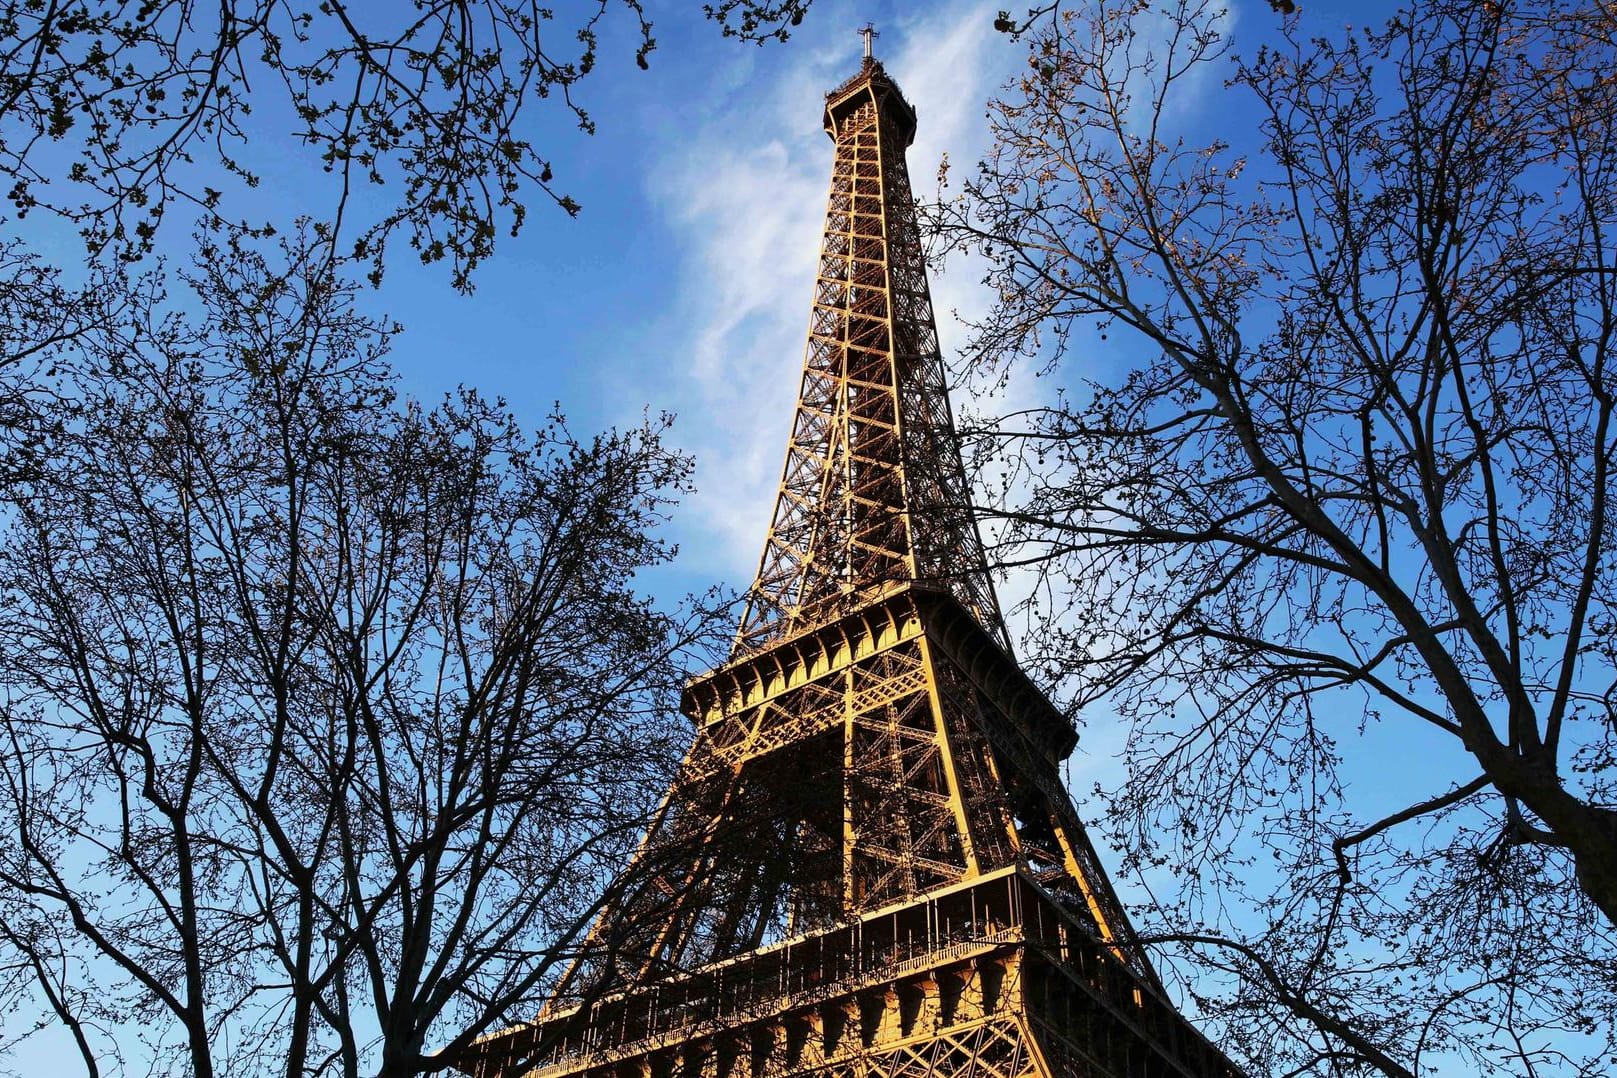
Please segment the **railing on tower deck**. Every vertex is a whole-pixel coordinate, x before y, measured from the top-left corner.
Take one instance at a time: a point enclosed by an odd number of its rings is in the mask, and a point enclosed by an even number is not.
[[[1242,1078],[1239,1072],[1168,1003],[1121,961],[1115,948],[1098,939],[1064,906],[1077,899],[1047,892],[1020,869],[1007,869],[871,914],[838,928],[789,940],[616,995],[481,1042],[459,1066],[480,1077],[479,1057],[489,1061],[488,1075],[504,1074],[507,1062],[520,1057],[535,1074],[580,1072],[598,1064],[650,1052],[710,1032],[731,1029],[954,965],[1022,956],[1023,990],[1036,994],[1043,1027],[1066,1042],[1064,1049],[1111,1070],[1080,1042],[1127,1044],[1126,1028],[1156,1047],[1155,1066],[1137,1071],[1142,1075]]]

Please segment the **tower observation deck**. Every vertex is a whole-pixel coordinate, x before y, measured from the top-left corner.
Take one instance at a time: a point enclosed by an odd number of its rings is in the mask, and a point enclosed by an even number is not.
[[[729,662],[686,686],[681,707],[695,725],[695,740],[636,858],[619,879],[579,958],[535,1021],[483,1039],[456,1065],[478,1078],[743,1078],[809,1075],[849,1078],[1238,1078],[1239,1072],[1166,1001],[1058,776],[1077,739],[1073,727],[1015,665],[975,524],[948,400],[905,156],[917,115],[867,46],[867,56],[859,72],[828,95],[822,118],[836,148],[800,386],[773,518]]]

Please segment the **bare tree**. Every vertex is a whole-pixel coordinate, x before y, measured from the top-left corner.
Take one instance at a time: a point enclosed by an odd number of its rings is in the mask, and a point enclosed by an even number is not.
[[[188,1073],[409,1074],[438,1070],[478,1035],[531,1016],[579,943],[662,791],[685,738],[673,710],[688,651],[712,627],[706,610],[666,614],[635,590],[633,577],[671,554],[654,532],[689,465],[658,442],[664,420],[587,440],[573,437],[559,415],[527,437],[503,406],[466,391],[434,408],[398,402],[383,360],[391,327],[361,315],[313,235],[288,244],[283,264],[241,248],[208,246],[186,282],[201,313],[184,315],[155,275],[127,282],[123,320],[75,334],[60,355],[62,415],[31,470],[8,491],[9,530],[0,548],[0,803],[15,825],[0,842],[0,986],[13,1004],[32,999],[74,1036],[91,1075],[116,1068],[115,1050]]]
[[[534,193],[574,215],[581,207],[554,176],[561,166],[545,148],[556,136],[541,102],[551,101],[577,126],[593,132],[593,120],[576,95],[581,82],[604,63],[633,56],[643,70],[657,44],[641,0],[576,0],[558,5],[530,0],[436,0],[406,5],[274,0],[115,0],[8,0],[0,6],[0,171],[9,178],[8,195],[20,216],[38,207],[77,223],[92,253],[132,259],[145,254],[165,217],[180,208],[218,228],[265,231],[230,195],[260,183],[253,143],[271,137],[298,141],[332,174],[330,203],[310,210],[380,275],[387,240],[401,229],[423,262],[448,261],[456,288],[469,288],[471,272],[493,249],[498,232],[521,229]],[[727,0],[704,9],[728,34],[752,41],[785,40],[812,0]],[[345,227],[356,189],[390,183],[373,218]],[[621,58],[602,50],[621,22],[629,42]]]
[[[999,303],[975,336],[979,363],[1036,365],[1063,387],[1054,404],[1003,419],[992,433],[1008,459],[1005,559],[1035,566],[1039,663],[1083,705],[1106,699],[1127,725],[1125,785],[1104,793],[1112,834],[1136,869],[1172,871],[1175,888],[1152,925],[1202,964],[1196,989],[1259,1071],[1419,1074],[1449,1053],[1478,1071],[1605,1074],[1612,1058],[1614,924],[1617,920],[1617,608],[1617,540],[1610,507],[1617,398],[1617,11],[1608,3],[1430,1],[1377,26],[1320,33],[1295,13],[1246,61],[1233,58],[1222,12],[1204,0],[1044,5],[997,25],[1028,43],[1028,71],[991,109],[997,144],[962,198],[939,209],[946,239],[987,252]],[[1133,357],[1116,377],[1085,360],[1108,336],[1120,336]]]

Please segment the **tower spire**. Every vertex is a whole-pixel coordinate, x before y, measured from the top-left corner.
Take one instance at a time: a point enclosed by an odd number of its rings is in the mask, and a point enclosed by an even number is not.
[[[873,38],[880,36],[873,23],[868,23],[858,31],[863,37],[863,58],[868,61],[873,59]]]

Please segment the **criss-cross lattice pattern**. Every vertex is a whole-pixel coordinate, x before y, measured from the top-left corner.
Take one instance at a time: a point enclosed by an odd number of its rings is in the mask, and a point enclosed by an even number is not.
[[[686,709],[699,724],[698,734],[618,903],[602,916],[591,953],[612,955],[612,972],[579,968],[576,983],[626,986],[716,962],[1018,865],[1103,940],[1126,940],[1127,922],[1057,775],[1058,758],[1071,748],[1071,728],[1019,676],[1008,658],[955,601],[932,592],[899,592],[699,680],[687,690]],[[1149,983],[1153,976],[1141,950],[1118,943],[1118,958]]]
[[[831,95],[826,115],[836,152],[801,385],[773,520],[737,638],[738,655],[792,632],[825,623],[896,582],[916,582],[948,589],[1003,646],[1008,644],[977,531],[953,425],[904,152],[913,133],[914,114],[877,62],[868,60],[860,76]]]

